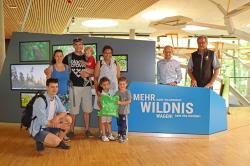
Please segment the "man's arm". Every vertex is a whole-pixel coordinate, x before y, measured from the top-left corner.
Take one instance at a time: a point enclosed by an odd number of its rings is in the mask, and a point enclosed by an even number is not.
[[[218,76],[220,72],[220,68],[218,68],[214,70],[214,73],[210,81],[205,87],[208,88],[213,87],[213,85]]]
[[[117,82],[119,80],[120,76],[120,66],[117,62]]]
[[[58,113],[56,117],[59,119],[65,118],[64,117],[68,114],[65,112],[62,112]]]
[[[52,119],[48,121],[47,127],[56,128],[60,128],[64,129],[64,124],[61,123],[61,119],[62,119],[68,114],[65,112],[61,112]]]
[[[80,74],[81,77],[84,78],[90,77],[94,75],[85,71],[81,71]]]
[[[161,61],[158,61],[157,64],[157,83],[159,83],[160,77],[160,69],[159,62]]]
[[[178,62],[176,69],[177,79],[176,78],[176,83],[180,83],[180,82],[182,79],[182,75],[180,63]]]
[[[91,66],[91,62],[86,61],[82,61],[82,63],[88,67]]]
[[[212,66],[214,69],[214,73],[210,81],[205,87],[208,88],[212,87],[220,72],[220,68],[221,66],[216,54],[217,53],[214,53],[214,57],[213,61]]]
[[[98,81],[100,74],[100,62],[99,60],[96,64],[94,74],[94,84],[96,92],[96,93],[99,97],[101,94],[101,92],[99,92],[98,85]]]
[[[197,82],[195,78],[192,73],[194,71],[192,69],[188,69],[188,74],[191,79],[191,86],[193,87],[197,87]]]
[[[62,63],[68,65],[69,65],[68,58],[69,55],[66,55],[63,59]]]
[[[44,127],[48,124],[48,120],[46,118],[46,105],[44,100],[40,97],[36,99],[33,105],[33,112],[32,116],[34,117],[36,116],[37,118],[35,119],[36,123],[34,125],[36,126],[33,126],[35,130],[40,130],[40,127]]]
[[[81,77],[84,78],[90,77],[94,76],[94,74],[89,72],[86,72],[86,69],[85,71],[81,71],[80,74]],[[84,61],[81,62],[86,65],[85,69],[88,67],[90,66],[86,64],[90,62]],[[90,64],[91,66],[91,63]]]
[[[192,56],[191,56],[188,63],[188,74],[191,79],[191,85],[192,87],[196,87],[197,86],[197,82],[192,72],[193,72],[193,65]]]
[[[59,98],[56,95],[55,100],[57,104],[55,112],[56,114],[56,116],[52,119],[48,121],[48,127],[54,127],[59,128],[63,127],[61,125],[61,121],[67,114],[65,108]]]

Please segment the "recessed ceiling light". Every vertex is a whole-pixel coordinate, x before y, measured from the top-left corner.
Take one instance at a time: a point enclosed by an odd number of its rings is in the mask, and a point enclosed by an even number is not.
[[[194,25],[187,25],[183,28],[182,29],[182,30],[187,31],[197,31],[211,29],[207,27],[198,26]]]
[[[247,24],[247,27],[250,27],[250,24]]]
[[[143,18],[154,21],[163,19],[163,18],[167,17],[176,16],[176,13],[172,11],[168,11],[170,10],[166,11],[150,11],[143,14],[142,15]]]
[[[82,10],[86,9],[86,7],[77,7],[78,10]]]
[[[95,28],[100,28],[109,27],[113,27],[119,24],[118,23],[118,22],[113,20],[103,19],[94,19],[96,20],[91,20],[83,21],[82,24],[83,26]]]
[[[75,25],[76,23],[75,17],[72,17],[71,22],[72,25]]]
[[[8,4],[8,8],[15,9],[17,8],[17,6],[12,4]]]

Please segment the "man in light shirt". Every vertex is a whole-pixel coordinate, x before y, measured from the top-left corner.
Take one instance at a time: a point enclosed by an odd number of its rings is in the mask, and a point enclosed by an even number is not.
[[[66,144],[64,138],[67,132],[70,128],[72,121],[71,117],[67,113],[58,96],[56,95],[58,91],[58,80],[53,78],[49,78],[46,82],[46,88],[47,92],[45,92],[44,96],[46,99],[45,101],[42,97],[38,97],[35,101],[33,105],[33,110],[32,117],[35,119],[31,121],[31,125],[29,129],[30,133],[35,140],[36,144],[37,151],[44,151],[44,144],[52,147],[56,147],[64,149],[69,149],[70,146]]]
[[[180,63],[172,58],[173,54],[173,47],[168,45],[166,46],[165,46],[163,51],[164,57],[165,58],[157,62],[157,75],[158,83],[172,86],[176,86],[181,81],[182,77]]]

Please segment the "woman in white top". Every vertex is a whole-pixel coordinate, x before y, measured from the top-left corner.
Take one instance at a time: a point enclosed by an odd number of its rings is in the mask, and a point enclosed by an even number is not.
[[[99,80],[103,77],[107,77],[110,81],[110,86],[111,96],[112,94],[113,96],[118,89],[118,80],[120,76],[120,67],[118,63],[112,59],[112,56],[113,50],[111,46],[104,46],[103,51],[103,60],[97,62],[95,69],[94,76],[94,82],[97,96],[101,96],[101,92],[98,91],[98,86]]]
[[[107,77],[110,81],[110,91],[111,95],[114,95],[118,89],[118,80],[120,76],[120,67],[118,63],[112,59],[113,48],[110,46],[106,45],[103,49],[103,60],[97,62],[94,73],[94,83],[96,91],[95,101],[94,105],[94,109],[100,110],[100,100],[101,92],[99,92],[98,88],[98,84],[101,78],[103,77]],[[100,125],[99,128],[100,130]]]

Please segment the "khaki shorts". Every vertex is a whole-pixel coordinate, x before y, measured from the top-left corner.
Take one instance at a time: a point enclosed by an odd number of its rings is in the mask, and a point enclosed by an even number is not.
[[[84,87],[80,87],[72,86],[74,87],[70,87],[69,92],[71,104],[70,114],[76,115],[79,114],[80,108],[86,113],[91,113],[93,111],[92,104],[92,98],[91,87],[89,86]]]
[[[101,118],[101,122],[104,123],[111,123],[112,121],[112,117],[110,116],[102,116]]]

